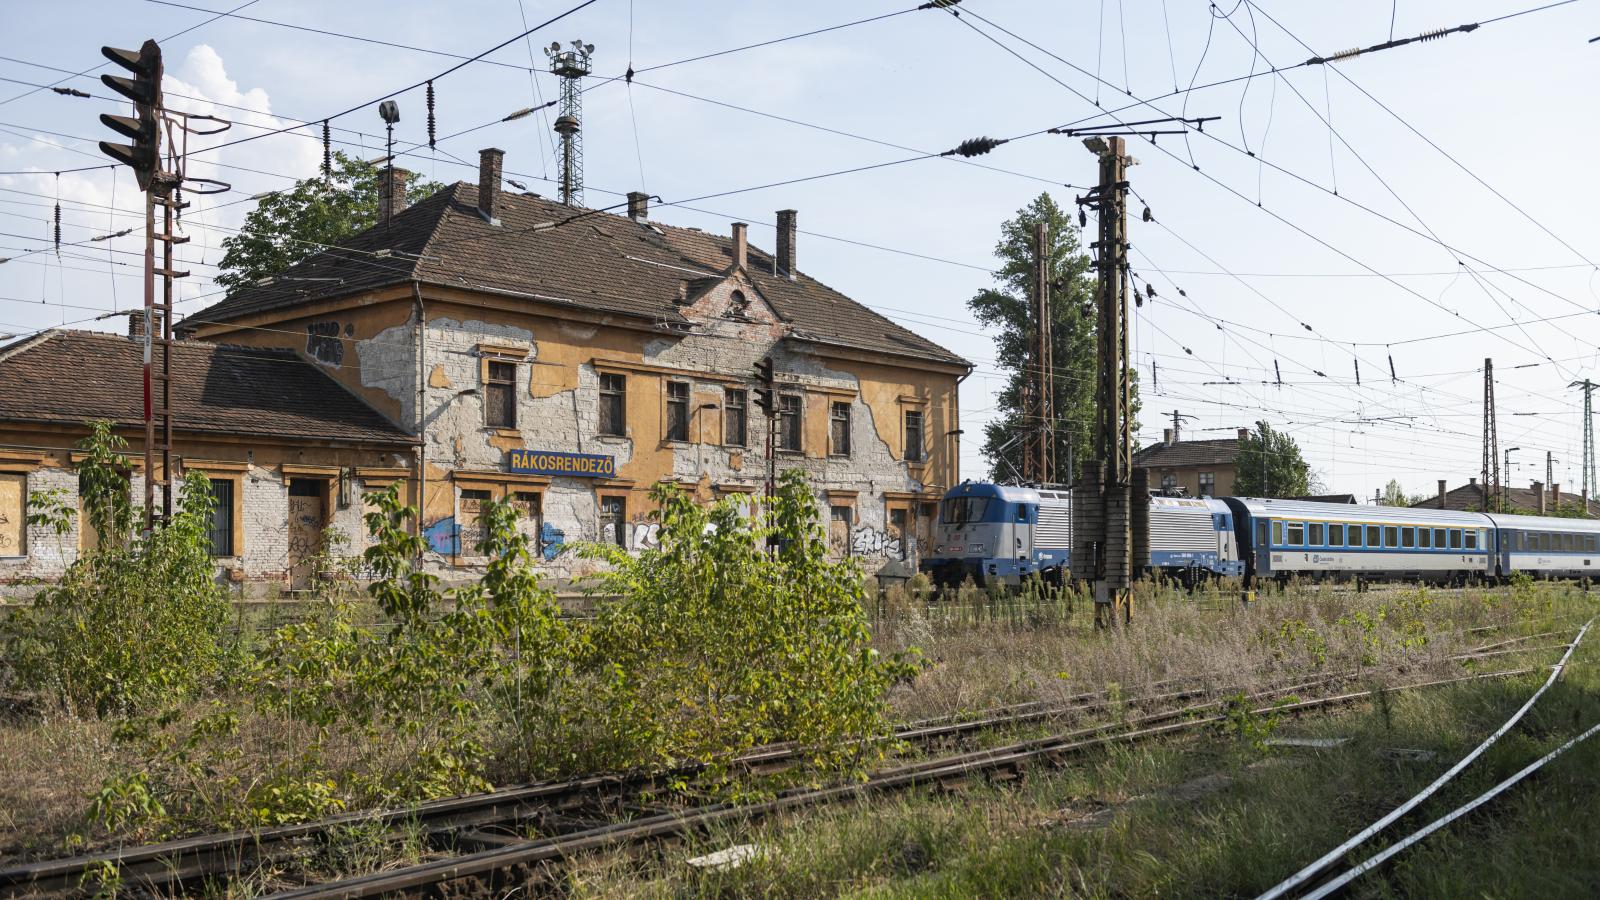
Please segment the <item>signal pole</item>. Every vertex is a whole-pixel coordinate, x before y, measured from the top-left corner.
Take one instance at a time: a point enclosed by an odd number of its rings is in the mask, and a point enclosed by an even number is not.
[[[1582,493],[1583,513],[1587,518],[1589,508],[1588,503],[1591,492],[1598,486],[1595,479],[1595,461],[1592,407],[1592,391],[1597,387],[1596,383],[1587,379],[1573,382],[1568,386],[1580,388],[1583,393],[1583,427]]]
[[[1127,363],[1128,335],[1128,279],[1126,225],[1127,167],[1136,162],[1126,154],[1125,140],[1118,136],[1094,136],[1083,142],[1100,159],[1098,186],[1077,202],[1098,210],[1099,238],[1093,245],[1097,252],[1097,360],[1095,450],[1097,463],[1083,482],[1082,498],[1096,505],[1098,516],[1084,518],[1088,538],[1094,542],[1090,572],[1094,582],[1095,620],[1097,628],[1113,624],[1119,616],[1124,624],[1131,622],[1132,538],[1131,528],[1132,478],[1131,422],[1131,384]]]

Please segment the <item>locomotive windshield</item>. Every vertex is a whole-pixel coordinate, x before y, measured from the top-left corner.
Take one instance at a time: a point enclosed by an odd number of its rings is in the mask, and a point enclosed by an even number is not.
[[[957,497],[945,499],[942,503],[941,524],[960,525],[982,520],[991,498],[979,497]]]

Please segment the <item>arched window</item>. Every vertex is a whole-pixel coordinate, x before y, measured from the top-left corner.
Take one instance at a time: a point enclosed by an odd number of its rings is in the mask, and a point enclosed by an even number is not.
[[[724,316],[732,319],[748,319],[749,303],[748,299],[742,291],[736,290],[731,293],[729,302]]]

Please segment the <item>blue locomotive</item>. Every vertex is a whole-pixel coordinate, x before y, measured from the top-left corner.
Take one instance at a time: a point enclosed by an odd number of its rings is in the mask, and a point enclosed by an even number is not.
[[[1148,549],[1134,562],[1137,573],[1168,576],[1190,586],[1213,577],[1244,577],[1248,583],[1297,577],[1325,580],[1462,582],[1503,578],[1517,571],[1548,578],[1592,578],[1600,566],[1600,521],[1403,507],[1362,506],[1273,499],[1150,496],[1147,500],[1146,533],[1134,545]],[[931,547],[927,547],[919,566],[940,586],[955,586],[970,579],[979,586],[1017,586],[1035,576],[1057,585],[1071,577],[1072,517],[1070,489],[1063,486],[1021,486],[965,481],[943,497]]]

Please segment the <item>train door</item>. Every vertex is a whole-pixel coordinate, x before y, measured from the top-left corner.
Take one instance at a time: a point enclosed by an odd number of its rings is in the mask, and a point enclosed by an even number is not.
[[[1270,557],[1271,537],[1271,521],[1264,518],[1254,517],[1255,529],[1253,544],[1253,563],[1254,573],[1259,576],[1265,576],[1271,574],[1271,561]]]
[[[1014,507],[1009,525],[1014,558],[1021,562],[1032,561],[1034,553],[1033,531],[1032,521],[1037,519],[1036,513],[1037,507],[1018,502]]]

